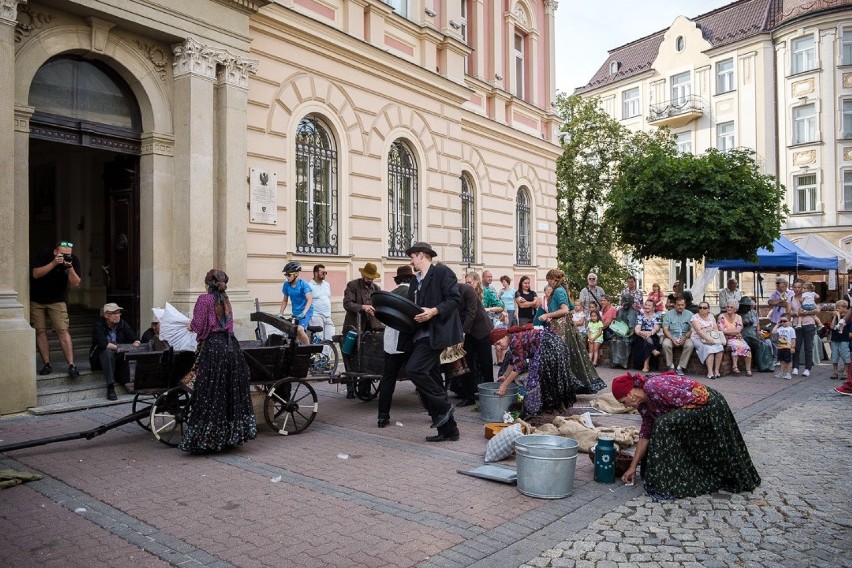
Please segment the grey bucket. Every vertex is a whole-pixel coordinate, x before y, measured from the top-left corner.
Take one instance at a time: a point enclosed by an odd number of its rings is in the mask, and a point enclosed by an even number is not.
[[[576,440],[559,436],[541,435],[527,435],[516,438],[515,449],[517,469],[517,487],[520,492],[531,497],[550,499],[560,499],[568,496],[573,492],[578,444]]]
[[[518,386],[515,384],[510,384],[505,395],[499,396],[497,392],[501,383],[493,382],[486,382],[478,385],[480,412],[481,421],[490,422],[503,422],[503,414],[508,411],[510,405],[517,400]]]

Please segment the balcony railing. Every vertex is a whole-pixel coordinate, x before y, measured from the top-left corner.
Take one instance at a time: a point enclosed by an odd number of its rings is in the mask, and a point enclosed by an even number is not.
[[[649,106],[649,110],[648,123],[675,126],[682,126],[703,115],[705,104],[702,98],[696,95],[689,95],[657,104],[653,104]]]

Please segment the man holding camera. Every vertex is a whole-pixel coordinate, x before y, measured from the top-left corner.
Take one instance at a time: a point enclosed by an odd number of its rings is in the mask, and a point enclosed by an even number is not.
[[[69,286],[78,287],[81,281],[81,270],[79,258],[72,254],[73,243],[60,240],[52,250],[46,249],[35,259],[31,281],[30,308],[31,326],[35,328],[37,349],[44,365],[38,374],[47,375],[52,372],[47,334],[47,319],[50,319],[51,327],[57,334],[62,351],[69,366],[68,373],[72,379],[80,375],[74,363],[73,345],[69,332],[69,320],[66,302],[66,293]]]

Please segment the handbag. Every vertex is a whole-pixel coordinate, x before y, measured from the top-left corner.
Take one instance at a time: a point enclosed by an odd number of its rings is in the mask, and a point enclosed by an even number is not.
[[[450,371],[449,373],[452,378],[456,378],[464,375],[470,372],[465,356],[450,363]]]
[[[618,337],[626,337],[629,332],[629,327],[627,323],[621,320],[615,320],[610,324],[609,329]]]
[[[711,338],[712,338],[715,345],[719,345],[724,346],[726,345],[726,339],[723,333],[719,331],[713,331],[708,332]]]

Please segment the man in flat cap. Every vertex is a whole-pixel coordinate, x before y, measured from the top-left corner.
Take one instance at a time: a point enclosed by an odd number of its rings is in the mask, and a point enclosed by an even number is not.
[[[458,308],[461,298],[455,274],[444,264],[432,264],[437,254],[427,242],[415,242],[406,252],[416,273],[408,292],[408,298],[423,309],[414,319],[419,325],[415,332],[401,332],[397,348],[406,355],[405,374],[419,391],[425,407],[433,420],[432,427],[437,428],[437,435],[425,438],[430,442],[456,441],[459,437],[459,431],[453,416],[453,408],[442,385],[440,369],[440,355],[444,348],[460,343],[464,340]]]
[[[384,325],[375,318],[375,313],[371,298],[373,293],[382,290],[374,281],[381,279],[375,264],[368,261],[364,267],[358,269],[361,277],[348,282],[344,291],[343,300],[343,306],[346,313],[343,325],[343,333],[344,337],[350,330],[355,330],[361,333],[369,331],[384,331]],[[355,399],[355,384],[350,381],[347,385],[347,399]],[[360,313],[360,329],[358,322]]]
[[[107,388],[107,399],[112,400],[118,400],[114,387],[116,382],[124,385],[129,382],[129,364],[125,361],[117,361],[116,356],[120,344],[132,344],[136,346],[140,345],[137,335],[127,323],[121,319],[122,308],[114,303],[108,303],[103,306],[102,313],[103,317],[96,321],[93,328],[92,345],[89,359],[93,370],[103,370]]]

